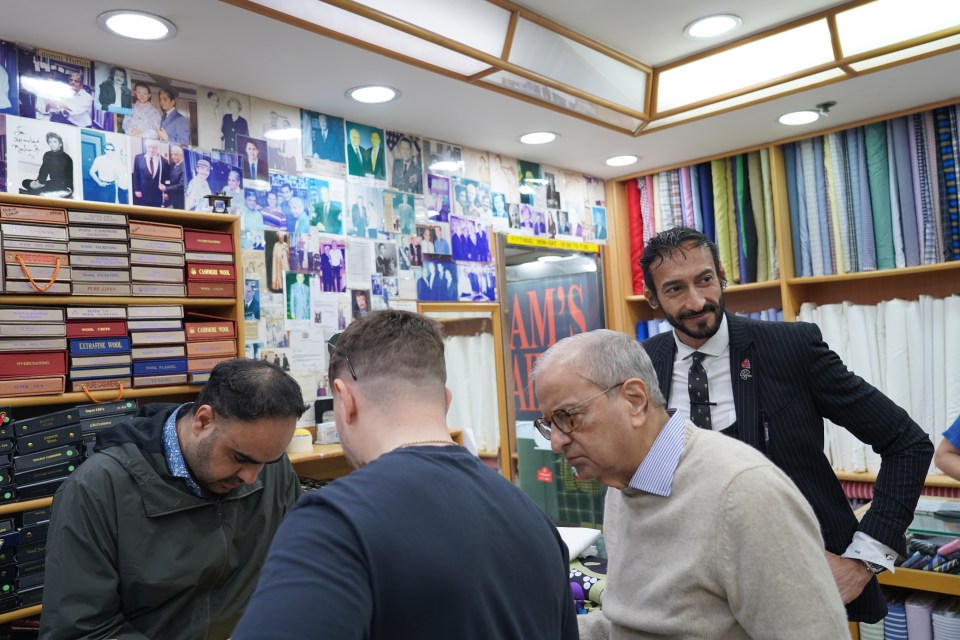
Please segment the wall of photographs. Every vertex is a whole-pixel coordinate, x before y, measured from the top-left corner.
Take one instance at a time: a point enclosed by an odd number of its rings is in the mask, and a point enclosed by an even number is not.
[[[0,190],[53,197],[200,211],[212,208],[205,196],[220,193],[231,197],[230,211],[241,215],[245,321],[248,356],[272,359],[301,377],[325,370],[325,338],[372,309],[395,307],[414,309],[417,301],[496,301],[493,233],[509,233],[550,238],[606,242],[606,221],[603,181],[580,174],[371,125],[232,92],[21,44],[0,42]],[[325,380],[302,380],[305,389],[315,383],[323,396]]]

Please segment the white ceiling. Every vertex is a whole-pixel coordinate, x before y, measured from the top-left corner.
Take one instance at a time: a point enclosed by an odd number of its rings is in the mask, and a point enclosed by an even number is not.
[[[214,0],[74,0],[21,0],[3,3],[0,37],[210,86],[219,87],[381,126],[606,178],[669,165],[795,136],[937,101],[960,97],[960,50],[635,138],[387,58]],[[744,24],[737,38],[842,3],[819,0],[726,0],[721,6],[713,0],[523,0],[526,7],[655,66],[694,53],[703,46],[682,36],[682,28],[694,18],[721,10],[740,15]],[[106,34],[96,24],[97,14],[116,8],[138,9],[161,14],[178,25],[178,35],[170,41],[149,43],[126,40]],[[402,90],[402,99],[388,105],[359,105],[343,97],[351,86],[384,83]],[[785,128],[776,121],[780,114],[830,100],[838,102],[828,119],[803,127]],[[523,146],[515,139],[524,132],[547,129],[561,134],[558,142],[538,147]],[[625,169],[604,166],[605,157],[629,153],[641,156],[641,162]]]

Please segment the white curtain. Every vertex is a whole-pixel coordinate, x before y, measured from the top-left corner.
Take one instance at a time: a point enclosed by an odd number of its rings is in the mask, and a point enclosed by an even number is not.
[[[471,429],[479,451],[497,451],[499,447],[499,401],[497,394],[493,336],[489,333],[482,333],[472,336],[452,336],[445,338],[445,354],[447,369],[447,385],[452,391],[452,402],[446,418],[451,428]]]

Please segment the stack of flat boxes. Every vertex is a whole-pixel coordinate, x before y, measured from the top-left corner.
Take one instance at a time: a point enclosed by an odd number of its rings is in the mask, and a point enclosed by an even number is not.
[[[125,307],[71,307],[66,308],[67,321],[66,328],[70,354],[69,387],[72,392],[112,389],[131,387],[131,370],[130,341],[126,319],[127,311]],[[104,284],[108,287],[116,285]]]
[[[70,259],[68,255],[69,243],[66,213],[65,209],[51,209],[36,207],[0,205],[0,243],[3,255],[3,270],[2,289],[6,294],[63,295],[71,293],[71,275]]]
[[[182,305],[143,305],[128,307],[128,322],[132,343],[133,377],[133,387],[180,385],[187,383],[187,366],[184,328],[183,323],[184,312]]]
[[[129,247],[127,215],[119,213],[69,210],[67,214],[69,223],[69,248],[73,274],[73,291],[74,295],[107,296],[131,296]]]
[[[85,451],[91,451],[98,432],[127,420],[138,408],[135,400],[124,400],[119,402],[84,405],[14,422],[9,409],[0,410],[0,442],[11,442],[14,453],[0,453],[0,499],[5,502],[30,500],[52,496],[63,482],[79,465],[85,457]],[[45,543],[50,512],[49,506],[22,512],[13,517],[0,520],[0,612],[41,603],[44,578]]]
[[[212,369],[220,362],[237,356],[236,323],[231,319],[197,313],[188,313],[185,324],[187,359],[187,368],[190,384],[206,384]]]
[[[205,230],[184,229],[184,242],[186,250],[186,258],[187,296],[192,297],[233,297],[237,295],[236,286],[237,276],[234,261],[234,246],[232,234]]]
[[[13,306],[1,306],[0,311],[0,397],[15,397],[64,393],[67,370],[66,363],[66,325],[64,319],[64,309],[59,307],[47,307],[37,308]]]
[[[129,225],[130,233],[132,296],[164,297],[185,297],[183,261],[184,246],[182,226],[176,225],[130,220]]]

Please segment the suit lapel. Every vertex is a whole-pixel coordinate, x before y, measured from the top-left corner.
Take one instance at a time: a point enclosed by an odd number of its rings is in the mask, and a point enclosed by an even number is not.
[[[735,407],[737,418],[738,439],[762,452],[766,450],[759,412],[759,403],[757,390],[756,365],[753,351],[753,340],[747,329],[746,323],[743,319],[728,313],[726,317],[728,323],[730,340],[730,364]]]
[[[655,345],[653,351],[650,355],[658,377],[659,386],[669,408],[670,404],[670,393],[672,378],[672,374],[676,350],[676,343],[673,337],[673,331],[665,333],[662,339],[654,342]]]

